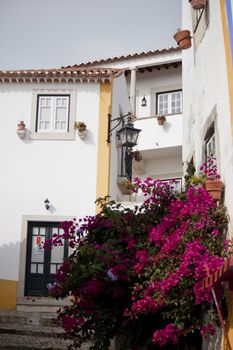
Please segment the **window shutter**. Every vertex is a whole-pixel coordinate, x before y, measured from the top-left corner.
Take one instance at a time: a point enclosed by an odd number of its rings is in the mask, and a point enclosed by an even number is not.
[[[40,131],[50,131],[51,127],[52,117],[52,97],[41,96],[39,97],[38,106],[38,117],[37,130]]]
[[[68,123],[69,103],[69,96],[56,96],[58,97],[54,97],[54,130],[60,132],[58,131],[64,132],[68,131]]]

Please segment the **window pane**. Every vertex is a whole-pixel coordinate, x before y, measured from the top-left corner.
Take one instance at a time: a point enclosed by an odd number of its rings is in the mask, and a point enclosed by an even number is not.
[[[59,263],[63,262],[64,252],[64,246],[55,246],[51,251],[51,263]],[[64,245],[64,241],[63,239],[63,243]]]
[[[44,249],[41,248],[41,243],[42,245],[43,240],[42,236],[35,235],[37,236],[32,236],[32,247],[31,260],[32,264],[34,262],[43,262],[44,260]]]
[[[58,96],[54,95],[52,96],[38,96],[38,106],[37,127],[37,131],[50,132],[64,132],[68,131],[69,106],[70,96]]]
[[[37,271],[37,264],[33,263],[31,265],[31,273],[36,273]]]
[[[38,269],[37,273],[39,273],[43,274],[44,272],[44,265],[42,264],[38,264]]]
[[[34,235],[38,235],[39,231],[39,228],[37,227],[33,227],[32,234]]]
[[[172,92],[160,94],[157,95],[157,113],[160,114],[165,114],[163,115],[170,114],[181,113],[182,111],[182,106],[181,101],[182,95],[182,91],[175,91],[173,92]]]
[[[50,273],[52,274],[56,274],[57,270],[56,266],[57,268],[56,264],[51,264],[50,267]]]
[[[38,118],[38,130],[41,131],[49,131],[50,127],[51,127],[52,111],[51,103],[52,99],[51,97],[39,97],[39,101]]]
[[[57,97],[55,101],[55,122],[54,127],[56,131],[65,131],[67,130],[68,120],[68,103],[69,97]]]

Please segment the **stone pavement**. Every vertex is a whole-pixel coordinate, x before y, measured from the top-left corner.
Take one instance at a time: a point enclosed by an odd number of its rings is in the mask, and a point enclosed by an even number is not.
[[[16,334],[6,333],[2,333],[0,336],[0,349],[3,350],[17,350],[38,350],[42,349],[47,350],[65,350],[71,344],[71,340],[65,340],[62,338],[52,336],[46,337],[47,336],[30,335]],[[86,350],[90,349],[90,344],[86,344],[81,347],[81,350]]]
[[[0,311],[0,349],[3,350],[50,350],[65,350],[72,344],[72,340],[69,339],[65,340],[63,336],[64,334],[63,330],[57,325],[54,314],[39,313],[11,311]],[[82,346],[80,350],[86,350],[90,349],[91,343]]]

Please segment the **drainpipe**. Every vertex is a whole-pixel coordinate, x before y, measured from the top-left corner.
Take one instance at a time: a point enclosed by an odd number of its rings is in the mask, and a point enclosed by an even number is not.
[[[136,114],[136,67],[134,67],[130,69],[131,73],[130,90],[130,102],[132,110],[133,115],[135,116]]]

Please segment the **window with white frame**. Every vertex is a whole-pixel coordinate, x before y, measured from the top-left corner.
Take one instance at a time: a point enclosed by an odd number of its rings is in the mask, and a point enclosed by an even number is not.
[[[214,124],[213,122],[207,131],[205,137],[205,154],[206,160],[208,157],[212,157],[215,158],[216,156],[216,150],[215,135],[215,131]]]
[[[156,114],[159,115],[165,115],[182,113],[182,93],[181,89],[176,91],[164,92],[156,94]]]
[[[32,139],[45,139],[49,140],[64,139],[71,140],[75,139],[74,126],[73,128],[76,117],[76,90],[65,90],[59,89],[57,90],[34,90],[32,97],[31,133],[30,134]]]
[[[69,124],[69,109],[70,95],[53,95],[55,96],[47,95],[38,95],[37,114],[37,119],[36,132],[67,132]]]
[[[162,179],[161,182],[168,184],[172,190],[174,190],[180,192],[182,191],[182,178],[173,178],[171,179]]]

